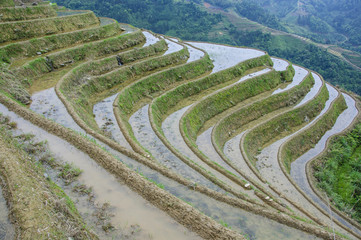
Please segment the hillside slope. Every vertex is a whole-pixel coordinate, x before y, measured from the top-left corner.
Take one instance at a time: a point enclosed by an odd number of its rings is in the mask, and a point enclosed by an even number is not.
[[[359,100],[324,81],[319,74],[258,49],[202,42],[184,41],[102,17],[98,18],[90,10],[70,10],[47,2],[21,3],[8,1],[0,1],[0,11],[13,13],[0,23],[2,31],[0,84],[1,142],[0,172],[2,181],[1,191],[8,204],[6,214],[0,214],[0,236],[4,235],[11,224],[17,238],[30,239],[44,238],[103,239],[179,239],[330,239],[358,239],[361,235],[361,226],[348,215],[331,206],[332,218],[322,196],[312,189],[312,183],[308,179],[305,165],[326,150],[328,140],[352,127],[359,118]],[[192,9],[194,14],[201,10],[191,4],[181,10]],[[182,2],[171,2],[168,7],[178,6]]]

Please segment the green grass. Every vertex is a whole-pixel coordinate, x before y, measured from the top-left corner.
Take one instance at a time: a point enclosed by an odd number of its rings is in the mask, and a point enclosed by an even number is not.
[[[343,53],[342,56],[343,56],[347,59],[352,63],[361,68],[361,55],[355,53],[353,54]]]
[[[333,204],[342,211],[352,216],[357,221],[361,223],[361,144],[361,124],[357,124],[353,130],[346,135],[335,138],[331,143],[329,150],[325,155],[313,162],[314,175],[318,182],[317,186],[327,193]]]
[[[295,160],[304,153],[313,147],[319,141],[326,131],[332,128],[338,117],[347,107],[346,103],[343,97],[340,97],[334,101],[328,112],[319,119],[318,119],[316,123],[306,130],[297,135],[287,142],[283,147],[281,153],[282,162],[283,161],[288,172],[290,172],[290,168],[291,162]]]

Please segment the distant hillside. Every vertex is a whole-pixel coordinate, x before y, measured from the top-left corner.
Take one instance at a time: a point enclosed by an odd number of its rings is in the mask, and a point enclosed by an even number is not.
[[[361,1],[357,0],[267,0],[230,0],[226,1],[220,0],[209,0],[210,3],[225,8],[231,7],[256,5],[263,10],[256,10],[257,14],[262,13],[270,18],[280,21],[272,25],[280,25],[289,32],[299,34],[321,43],[338,43],[360,52],[361,36],[361,27],[359,23],[361,22]],[[239,12],[242,16],[269,26],[263,22],[255,18],[249,18],[249,11]],[[257,7],[253,6],[247,9],[255,11]]]
[[[346,63],[345,59],[361,67],[361,56],[351,52],[336,51],[337,57],[329,52],[334,50],[327,51],[299,38],[291,37],[284,32],[292,28],[279,20],[289,17],[298,1],[266,1],[256,0],[263,5],[257,5],[254,1],[246,0],[241,1],[235,0],[210,0],[206,1],[200,0],[180,0],[176,1],[152,0],[141,1],[129,0],[120,2],[115,0],[54,0],[57,4],[76,9],[90,9],[98,15],[114,18],[119,21],[129,23],[137,27],[149,29],[155,32],[178,37],[185,40],[207,41],[260,48],[267,51],[272,55],[284,58],[321,73],[327,81],[341,86],[356,93],[361,95],[361,72]],[[306,29],[294,25],[296,29]],[[228,13],[222,9],[229,9]],[[205,5],[209,6],[208,10]],[[256,22],[262,23],[257,25]]]

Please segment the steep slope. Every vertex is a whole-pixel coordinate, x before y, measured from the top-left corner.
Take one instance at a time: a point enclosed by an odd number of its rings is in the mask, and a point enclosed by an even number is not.
[[[10,130],[14,136],[31,133],[40,141],[47,141],[49,154],[66,163],[59,174],[49,169],[35,176],[28,174],[25,179],[17,177],[20,172],[4,170],[0,172],[5,181],[3,191],[10,207],[12,223],[17,223],[16,235],[25,239],[33,239],[47,234],[46,230],[56,227],[66,229],[41,216],[65,208],[55,204],[55,211],[40,207],[28,199],[34,199],[33,191],[40,195],[38,204],[48,204],[45,194],[46,183],[66,177],[63,187],[74,198],[70,208],[77,213],[58,217],[66,223],[88,224],[94,231],[89,231],[87,227],[57,234],[52,229],[51,233],[54,240],[66,237],[105,239],[119,238],[190,239],[252,239],[329,238],[335,234],[336,239],[361,237],[361,226],[339,212],[332,212],[332,220],[321,199],[313,199],[314,191],[301,188],[288,170],[294,171],[292,163],[304,156],[306,163],[314,158],[305,155],[317,142],[321,142],[351,126],[359,111],[352,97],[327,83],[314,72],[281,59],[270,57],[267,52],[255,49],[200,42],[188,42],[143,30],[105,18],[97,19],[91,11],[72,11],[51,5],[50,13],[35,14],[31,11],[20,18],[10,18],[3,23],[2,64],[0,99],[0,111],[7,116],[4,121],[9,127],[0,129],[2,134]],[[10,154],[18,145],[10,140],[1,144],[7,158],[0,159],[5,167],[9,156],[23,168],[22,172],[33,172],[34,165],[43,166],[44,162],[40,157],[27,164],[26,155]],[[72,190],[87,193],[100,207],[90,206],[83,196],[72,195]],[[56,27],[44,37],[44,29],[31,28],[45,23]],[[36,220],[29,226],[24,210],[26,205]],[[77,176],[78,185],[74,186],[68,181],[72,174]],[[296,177],[307,182],[306,171],[301,171]],[[14,10],[9,2],[2,2],[3,9]],[[49,4],[44,2],[23,7],[30,8]],[[6,30],[15,25],[25,27],[14,31]],[[95,214],[99,219],[95,226],[92,218]],[[350,122],[341,121],[346,116]],[[316,148],[322,152],[324,146]],[[335,128],[340,130],[327,133]]]

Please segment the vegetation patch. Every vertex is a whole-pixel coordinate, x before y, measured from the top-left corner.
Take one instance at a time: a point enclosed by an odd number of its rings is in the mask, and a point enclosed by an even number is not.
[[[200,76],[210,71],[213,65],[207,53],[206,56],[199,60],[190,63],[175,67],[165,71],[150,76],[127,87],[119,93],[118,102],[118,107],[125,115],[129,117],[134,111],[138,102],[145,98],[149,100],[156,97],[161,93],[166,91],[172,88],[175,84],[179,84],[190,80]]]
[[[253,68],[266,65],[271,67],[273,63],[268,55],[265,55],[260,57],[244,61],[231,68],[218,72],[202,78],[195,81],[189,82],[179,86],[172,90],[167,92],[156,99],[151,106],[152,110],[152,116],[154,120],[155,124],[158,128],[160,132],[162,132],[161,127],[162,122],[172,109],[179,103],[183,100],[199,93],[212,87],[220,84],[225,83],[239,77],[243,76],[246,71]]]
[[[359,122],[352,131],[345,135],[333,139],[330,145],[328,152],[320,158],[312,162],[313,175],[317,178],[317,186],[323,191],[325,191],[332,202],[337,208],[349,215],[361,224],[361,168],[361,125]]]
[[[76,209],[73,203],[57,185],[44,177],[44,170],[40,167],[32,156],[37,155],[31,149],[42,149],[43,144],[30,142],[33,136],[29,135],[25,135],[14,138],[10,130],[12,127],[7,117],[0,115],[0,125],[1,131],[0,146],[2,153],[0,157],[0,174],[5,178],[5,188],[7,199],[11,207],[11,212],[17,231],[18,238],[25,239],[64,239],[68,238],[81,239],[99,239],[96,235],[88,230]],[[29,149],[29,145],[33,145],[33,147]]]
[[[17,21],[44,18],[53,17],[57,16],[56,9],[56,4],[51,4],[47,5],[29,6],[18,8],[0,8],[0,22],[13,21]]]
[[[292,79],[294,71],[292,66],[285,71],[287,72],[291,72],[291,75],[274,71],[272,71],[263,75],[245,81],[212,95],[201,101],[190,109],[181,120],[181,128],[184,132],[184,135],[191,140],[195,141],[199,131],[205,122],[220,113],[232,107],[238,103],[246,99],[274,88],[284,81],[289,81]]]
[[[145,41],[145,38],[141,31],[136,31],[136,32],[124,35],[121,35],[103,40],[89,43],[61,51],[61,52],[50,54],[48,56],[35,59],[24,66],[16,70],[18,75],[24,76],[33,77],[37,76],[41,74],[47,73],[74,63],[81,61],[111,54],[139,44]]]
[[[308,74],[305,78],[300,84],[288,91],[273,95],[263,100],[254,103],[248,106],[239,109],[226,117],[219,122],[215,127],[213,131],[212,136],[215,142],[219,149],[223,149],[224,144],[230,139],[233,133],[246,124],[259,118],[264,115],[281,108],[286,107],[293,105],[299,101],[302,97],[306,95],[313,85],[314,81],[312,74]]]
[[[52,51],[63,48],[78,44],[89,42],[111,37],[121,32],[119,24],[116,21],[110,24],[102,26],[98,26],[77,31],[69,32],[67,33],[55,34],[43,37],[36,38],[26,41],[13,43],[0,47],[0,62],[2,61],[10,64],[19,59],[37,56],[39,54],[45,54]]]
[[[26,104],[30,103],[30,95],[26,89],[30,84],[30,83],[26,78],[20,77],[16,77],[13,72],[9,70],[7,65],[5,64],[1,64],[0,62],[0,91],[7,94],[18,101],[24,104]]]
[[[125,65],[106,74],[90,78],[87,76],[82,75],[82,70],[79,68],[72,71],[69,76],[65,77],[63,82],[59,85],[61,90],[72,103],[78,114],[86,123],[94,129],[98,129],[98,127],[94,120],[92,110],[93,106],[100,98],[104,98],[113,92],[108,93],[110,89],[125,86],[138,79],[156,70],[160,70],[176,64],[184,63],[189,56],[187,49],[183,49],[177,52],[163,56],[158,57],[137,62],[131,65]],[[137,51],[145,51],[139,49],[133,52],[133,57]],[[147,48],[150,49],[154,47],[152,45]],[[99,63],[104,65],[104,62]]]
[[[290,173],[291,163],[304,153],[310,149],[321,139],[325,132],[332,128],[338,117],[347,107],[345,100],[341,94],[337,99],[332,105],[329,111],[320,118],[316,123],[306,130],[297,135],[291,139],[282,147],[281,152],[281,161],[285,166],[287,171]]]
[[[82,14],[59,17],[44,19],[38,19],[32,20],[11,22],[5,23],[0,23],[0,32],[2,33],[0,36],[0,43],[24,39],[28,39],[33,37],[42,36],[64,32],[72,31],[80,29],[87,27],[94,26],[99,24],[99,20],[94,13],[90,11]]]
[[[250,161],[254,164],[254,158],[255,154],[267,144],[282,136],[295,130],[308,122],[318,115],[324,107],[329,95],[326,85],[324,84],[321,89],[320,93],[313,99],[306,104],[293,110],[280,115],[253,129],[245,136],[244,144],[244,148],[247,155]]]
[[[14,7],[15,5],[14,0],[0,0],[0,7]]]

